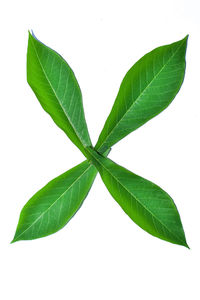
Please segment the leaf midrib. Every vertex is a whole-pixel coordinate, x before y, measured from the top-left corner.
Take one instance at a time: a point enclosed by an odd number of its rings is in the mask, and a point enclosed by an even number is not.
[[[138,96],[135,100],[132,105],[130,105],[129,109],[125,112],[115,125],[107,136],[106,138],[100,145],[97,149],[98,151],[101,147],[102,149],[105,143],[106,145],[106,142],[112,133],[119,125],[119,124],[125,117],[129,112],[138,102],[142,96],[149,87],[153,82],[159,75],[167,65],[177,52],[180,48],[184,42],[184,39],[183,41],[177,48],[172,55],[162,67],[158,72],[148,84]]]
[[[57,198],[43,213],[28,227],[19,235],[16,238],[16,240],[28,230],[40,219],[42,218],[44,214],[46,214],[49,210],[50,209],[56,204],[54,203],[57,203],[61,197],[63,197],[64,194],[69,191],[78,180],[86,173],[91,166],[90,164],[86,169],[72,184]]]
[[[48,83],[53,92],[53,93],[59,104],[64,114],[67,118],[68,121],[72,128],[74,132],[74,133],[82,146],[84,147],[88,146],[88,145],[84,143],[86,142],[82,142],[82,140],[75,128],[69,116],[65,110],[64,109],[61,102],[60,102],[59,98],[56,93],[56,92],[48,78],[48,77],[42,64],[42,62],[41,62],[36,49],[34,43],[31,38],[31,40],[32,44],[37,57],[39,63],[43,72]]]
[[[146,210],[147,210],[149,214],[163,226],[169,233],[181,242],[182,242],[186,243],[184,242],[186,241],[182,240],[178,237],[166,227],[166,225],[164,224],[157,218],[156,217],[147,207],[146,209],[146,206],[137,199],[137,197],[130,192],[127,188],[123,186],[121,182],[108,170],[110,169],[108,169],[103,165],[105,164],[102,164],[100,160],[99,160],[95,157],[93,155],[90,150],[89,151],[87,147],[87,149],[90,153],[100,164],[118,183],[121,187],[125,189],[137,202],[140,206],[141,206]],[[158,230],[157,232],[159,233]],[[156,230],[156,227],[155,228]]]

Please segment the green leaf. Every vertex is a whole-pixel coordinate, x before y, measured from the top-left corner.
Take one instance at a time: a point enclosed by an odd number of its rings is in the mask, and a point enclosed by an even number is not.
[[[87,150],[87,154],[89,158],[99,171],[101,177],[109,192],[130,218],[138,225],[150,234],[166,241],[188,247],[185,237],[179,214],[175,205],[171,197],[162,189],[153,183],[141,177],[134,174],[128,170],[116,164],[109,159],[104,157],[89,147]]]
[[[60,55],[42,43],[33,35],[29,34],[27,61],[27,80],[43,108],[81,151],[86,156],[87,160],[56,178],[50,182],[33,196],[22,209],[15,235],[11,243],[21,240],[30,240],[43,237],[54,233],[64,227],[81,206],[91,187],[98,171],[111,194],[118,203],[134,222],[149,233],[161,239],[188,247],[178,211],[171,197],[159,187],[151,182],[134,174],[105,157],[110,153],[110,147],[125,136],[146,122],[166,108],[176,95],[183,81],[185,69],[185,56],[187,41],[187,37],[180,41],[169,45],[157,48],[143,57],[132,67],[123,80],[112,110],[101,133],[95,149],[92,147],[84,115],[81,92],[73,71]]]
[[[12,243],[21,240],[30,240],[43,237],[54,233],[61,229],[70,220],[80,207],[87,195],[89,191],[97,173],[96,168],[87,161],[84,162],[69,170],[51,181],[33,196],[22,209],[16,232]]]
[[[63,58],[53,50],[46,46],[29,33],[27,60],[27,80],[43,108],[51,116],[54,121],[67,135],[76,146],[84,153],[84,146],[91,146],[91,143],[84,115],[81,91],[77,81],[73,72],[69,66]]]
[[[184,79],[185,67],[185,55],[188,37],[186,36],[184,39],[169,45],[163,46],[155,49],[141,58],[128,72],[124,78],[121,85],[115,102],[97,142],[95,149],[102,153],[127,135],[142,125],[165,109],[172,101],[178,92]]]

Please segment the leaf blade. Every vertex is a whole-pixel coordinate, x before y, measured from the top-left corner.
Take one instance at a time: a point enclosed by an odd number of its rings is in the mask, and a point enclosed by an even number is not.
[[[141,177],[118,165],[111,160],[99,154],[91,148],[87,148],[88,156],[99,171],[101,177],[109,192],[126,213],[136,224],[149,233],[154,236],[172,243],[182,245],[188,247],[181,221],[178,211],[171,197],[163,190],[158,186],[151,182]]]
[[[21,240],[30,240],[47,236],[56,232],[65,226],[81,206],[89,191],[97,174],[97,169],[87,161],[85,161],[57,177],[51,181],[34,195],[26,204],[22,209],[15,235],[11,243]]]
[[[148,53],[144,56],[128,71],[121,84],[116,100],[101,132],[95,148],[98,152],[103,153],[109,146],[109,148],[131,132],[138,128],[165,109],[172,101],[178,92],[184,79],[185,69],[185,57],[188,35],[182,40],[166,46],[159,47]]]
[[[29,84],[43,108],[52,118],[57,125],[62,129],[76,146],[84,153],[84,147],[92,145],[90,139],[85,119],[82,100],[82,95],[78,83],[72,70],[63,58],[53,50],[46,46],[29,33],[28,49],[27,54],[27,80]]]

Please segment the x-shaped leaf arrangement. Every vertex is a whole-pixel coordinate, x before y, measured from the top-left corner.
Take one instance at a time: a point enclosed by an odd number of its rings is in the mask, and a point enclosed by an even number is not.
[[[27,60],[27,80],[43,108],[51,116],[54,121],[67,135],[73,143],[77,146],[87,159],[83,162],[51,181],[34,195],[22,209],[13,242],[20,240],[31,240],[49,235],[61,229],[70,220],[80,207],[88,193],[98,172],[111,195],[133,221],[150,234],[166,241],[188,247],[178,211],[171,197],[157,185],[141,177],[118,165],[107,157],[111,147],[120,140],[158,114],[168,106],[174,98],[179,90],[184,78],[185,68],[185,57],[187,42],[187,35],[183,40],[164,46],[155,49],[144,56],[129,70],[122,82],[116,99],[95,147],[92,146],[85,119],[80,88],[73,72],[64,59],[57,53],[42,43],[33,35],[29,33]]]

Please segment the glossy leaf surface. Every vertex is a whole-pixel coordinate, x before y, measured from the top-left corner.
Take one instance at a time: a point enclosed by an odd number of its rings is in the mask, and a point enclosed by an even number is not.
[[[118,165],[109,159],[102,156],[89,147],[87,150],[89,159],[91,160],[98,170],[105,185],[110,193],[117,202],[131,219],[142,228],[149,233],[159,238],[170,242],[188,247],[186,242],[184,233],[179,214],[175,205],[171,197],[163,190],[158,186],[151,182],[141,177]]]
[[[22,210],[16,232],[12,242],[15,242],[19,240],[30,240],[46,236],[56,232],[64,226],[70,220],[80,207],[88,193],[97,173],[96,168],[87,161],[84,162],[71,169],[53,180],[35,194],[27,203]]]
[[[184,39],[175,43],[157,48],[144,56],[128,71],[122,82],[115,102],[97,142],[95,149],[102,153],[127,135],[161,112],[169,105],[176,95],[180,88],[184,78],[185,68],[185,56],[187,41],[187,36]]]
[[[82,96],[78,83],[72,70],[63,58],[53,50],[46,46],[29,33],[29,37],[27,59],[27,80],[43,108],[51,116],[54,121],[67,135],[76,146],[84,153],[84,146],[91,146],[91,143],[86,123],[83,109]]]
[[[43,237],[54,233],[63,227],[73,216],[80,207],[88,193],[98,171],[110,193],[130,218],[143,229],[154,236],[170,242],[188,247],[186,241],[184,232],[178,211],[171,197],[158,186],[118,165],[106,157],[110,151],[110,147],[125,136],[146,122],[166,108],[176,95],[183,81],[185,69],[185,54],[187,42],[187,38],[173,44],[157,48],[140,59],[129,71],[123,80],[114,105],[101,133],[95,149],[92,147],[84,115],[81,92],[73,72],[69,66],[60,55],[40,42],[34,35],[29,34],[29,38],[27,58],[27,80],[45,111],[50,114],[55,123],[65,132],[72,141],[82,152],[86,156],[87,160],[51,181],[33,196],[22,209],[13,242],[20,240],[29,240]]]

